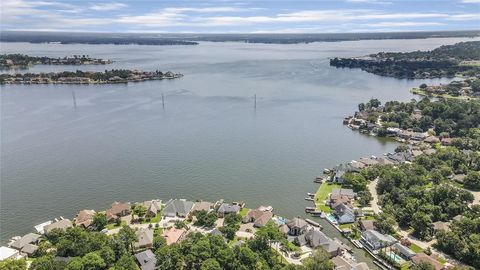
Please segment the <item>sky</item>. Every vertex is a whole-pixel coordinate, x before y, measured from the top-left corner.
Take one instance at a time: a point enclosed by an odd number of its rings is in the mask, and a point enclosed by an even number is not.
[[[339,0],[333,1],[311,0],[307,1],[265,0],[181,0],[174,1],[154,0],[81,1],[72,0],[2,0],[0,11],[0,30],[104,32],[176,33],[308,33],[375,32],[428,31],[459,30],[480,30],[480,0]]]

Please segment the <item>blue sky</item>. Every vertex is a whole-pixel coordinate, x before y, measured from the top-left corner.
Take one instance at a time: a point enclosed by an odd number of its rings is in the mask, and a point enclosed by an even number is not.
[[[67,31],[118,32],[172,33],[314,33],[416,31],[480,29],[480,0],[431,0],[425,1],[403,0],[378,0],[296,1],[274,0],[265,1],[237,0],[202,0],[179,1],[145,0],[91,1],[57,0],[53,1],[41,0],[1,0],[1,30]]]

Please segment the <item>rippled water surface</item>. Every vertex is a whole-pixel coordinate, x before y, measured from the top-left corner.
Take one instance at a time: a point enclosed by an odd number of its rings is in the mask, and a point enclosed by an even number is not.
[[[72,218],[81,209],[104,209],[113,201],[138,201],[155,198],[166,199],[172,198],[244,200],[251,208],[265,203],[274,206],[276,213],[289,217],[302,214],[307,203],[304,199],[306,193],[315,191],[317,187],[311,180],[326,167],[367,155],[377,155],[393,150],[396,145],[353,132],[342,125],[342,118],[355,110],[358,103],[375,96],[384,101],[392,99],[407,100],[413,97],[407,90],[423,82],[436,83],[449,80],[401,80],[380,77],[357,70],[329,68],[328,58],[336,56],[359,56],[380,51],[405,51],[433,48],[443,44],[453,44],[461,39],[425,39],[421,40],[391,40],[279,45],[232,43],[202,43],[197,46],[137,46],[0,43],[2,53],[23,53],[31,55],[61,56],[79,54],[112,59],[116,63],[106,66],[34,66],[28,72],[42,72],[68,70],[100,70],[116,68],[173,71],[185,74],[182,79],[113,85],[23,85],[1,86],[1,241],[31,231],[34,225],[57,216]],[[73,107],[72,92],[77,96],[77,108]],[[257,110],[253,105],[253,94],[257,94]],[[165,110],[161,101],[162,92],[165,96]]]

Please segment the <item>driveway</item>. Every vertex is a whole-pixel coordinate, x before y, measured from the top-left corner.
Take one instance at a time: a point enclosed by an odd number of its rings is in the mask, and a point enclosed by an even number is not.
[[[380,208],[378,204],[378,195],[376,189],[377,184],[378,182],[378,178],[376,178],[376,179],[368,184],[368,189],[372,196],[371,206],[369,207],[368,207],[363,208],[367,210],[371,210],[376,214],[378,214],[380,212]]]

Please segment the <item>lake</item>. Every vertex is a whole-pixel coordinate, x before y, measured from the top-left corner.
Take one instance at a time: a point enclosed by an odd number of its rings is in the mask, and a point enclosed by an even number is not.
[[[181,79],[112,85],[1,85],[1,195],[0,239],[3,244],[10,237],[32,231],[34,225],[59,216],[71,218],[81,209],[105,209],[114,201],[141,201],[156,198],[164,199],[176,198],[237,201],[243,199],[251,209],[261,205],[273,205],[276,214],[291,217],[304,214],[306,192],[316,192],[317,186],[311,181],[326,168],[364,156],[377,155],[394,150],[396,143],[383,141],[354,132],[342,125],[343,117],[352,114],[359,103],[375,97],[381,100],[408,100],[414,97],[408,90],[422,83],[430,84],[451,81],[447,79],[427,80],[401,80],[376,76],[359,70],[337,69],[329,66],[328,58],[366,55],[380,51],[404,51],[431,49],[444,44],[451,44],[467,39],[449,38],[443,39],[354,41],[289,45],[203,42],[197,46],[74,45],[13,43],[0,43],[2,53],[19,53],[60,57],[76,54],[87,54],[93,57],[113,59],[116,63],[106,66],[35,66],[27,72],[74,70],[100,70],[116,68],[171,71],[184,73]],[[76,95],[77,107],[73,105],[72,92]],[[257,108],[253,109],[255,93],[257,97]],[[162,108],[162,93],[165,97],[165,108]]]

